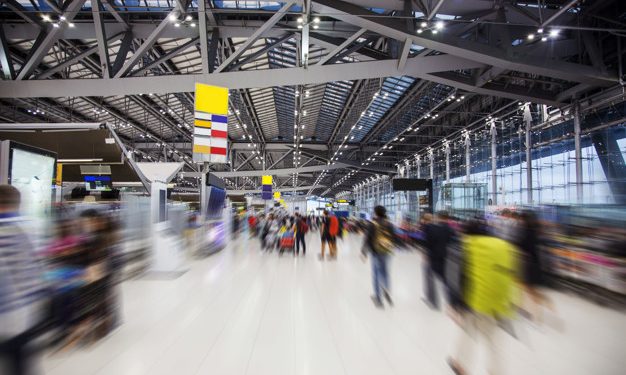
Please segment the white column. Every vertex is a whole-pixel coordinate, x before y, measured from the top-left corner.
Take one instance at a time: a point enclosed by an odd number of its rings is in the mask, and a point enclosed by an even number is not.
[[[446,168],[445,175],[446,173],[446,183],[449,183],[450,177],[450,148],[449,143],[447,140],[444,145],[445,158]]]
[[[470,136],[469,132],[465,132],[465,153],[466,175],[466,182],[470,183],[471,167],[471,162],[470,158],[471,152],[471,145]]]
[[[434,157],[433,150],[431,149],[429,149],[430,167],[430,179],[434,179]]]
[[[497,138],[497,133],[495,121],[491,120],[491,130],[490,128],[491,135],[491,168],[492,202],[493,205],[497,205],[497,142],[496,144]]]
[[[527,173],[526,177],[527,181],[527,202],[530,206],[533,204],[532,173],[532,151],[531,138],[532,116],[530,112],[530,105],[526,103],[524,110],[525,133],[526,151],[526,163]]]
[[[416,157],[417,178],[421,178],[421,157],[422,156],[418,155]]]
[[[574,130],[575,152],[575,161],[576,183],[576,189],[577,203],[579,204],[583,203],[583,190],[582,161],[581,138],[580,108],[578,103],[575,103],[574,110]]]

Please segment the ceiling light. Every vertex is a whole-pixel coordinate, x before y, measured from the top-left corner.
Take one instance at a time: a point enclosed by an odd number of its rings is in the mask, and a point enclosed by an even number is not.
[[[53,27],[58,28],[60,27],[59,23],[53,23],[53,25],[52,23]]]
[[[438,32],[438,30],[434,29],[430,32],[432,32],[432,34],[437,34]]]
[[[176,21],[178,17],[177,16],[176,14],[170,14],[169,16],[169,20],[172,21]]]
[[[420,23],[420,27],[423,28],[427,27],[428,26],[427,22],[424,21]]]
[[[303,18],[301,17],[300,16],[297,20],[298,23],[303,23]]]
[[[319,17],[315,17],[313,21],[314,23],[318,24],[320,23],[320,19]]]
[[[44,14],[43,13],[42,18],[45,22],[50,22],[51,20],[50,16],[48,14]]]
[[[417,34],[421,34],[423,31],[424,30],[420,28],[417,30]]]
[[[444,27],[444,23],[443,21],[439,21],[435,23],[435,29],[440,30],[442,30]]]
[[[186,21],[190,21],[194,18],[190,15],[187,15],[185,18]]]
[[[68,26],[71,28],[74,28],[75,26],[75,24],[71,22],[69,24],[68,22]]]
[[[196,27],[196,24],[192,22],[190,25],[192,27]]]
[[[66,17],[62,15],[58,18],[62,21],[65,21],[66,19]]]
[[[544,29],[542,28],[540,28],[536,31],[541,34],[542,32],[543,34]]]
[[[555,38],[558,36],[560,31],[557,29],[552,29],[550,32],[550,37]]]
[[[180,25],[180,23],[176,22],[174,25],[175,27],[179,27]]]
[[[548,38],[544,36],[544,37],[541,38],[542,43],[543,42],[547,41]]]
[[[534,40],[535,35],[533,34],[529,34],[527,37],[528,40]]]

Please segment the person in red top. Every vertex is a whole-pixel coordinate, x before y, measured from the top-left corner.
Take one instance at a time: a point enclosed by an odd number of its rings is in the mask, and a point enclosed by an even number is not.
[[[325,244],[328,244],[331,259],[336,259],[337,254],[336,247],[336,238],[339,231],[339,222],[337,217],[333,215],[329,215],[329,211],[324,211],[324,218],[322,222],[321,233],[321,250],[320,259],[323,260],[325,251]]]
[[[248,224],[250,231],[251,237],[255,237],[257,233],[256,229],[257,219],[255,215],[254,214],[250,214],[248,218]]]
[[[299,255],[300,244],[302,244],[303,255],[306,255],[306,250],[305,235],[308,231],[309,228],[305,218],[298,213],[296,213],[296,248],[295,255]]]

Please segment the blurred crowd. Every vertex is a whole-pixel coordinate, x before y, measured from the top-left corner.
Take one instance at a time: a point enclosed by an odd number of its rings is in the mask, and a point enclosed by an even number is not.
[[[61,216],[55,221],[52,234],[43,245],[36,245],[37,240],[30,231],[27,220],[19,215],[20,193],[13,186],[1,185],[0,190],[0,367],[2,374],[33,374],[31,356],[45,349],[67,350],[80,345],[89,345],[110,333],[120,323],[116,285],[120,282],[119,272],[121,261],[116,221],[109,214],[93,209],[87,209],[74,216]]]

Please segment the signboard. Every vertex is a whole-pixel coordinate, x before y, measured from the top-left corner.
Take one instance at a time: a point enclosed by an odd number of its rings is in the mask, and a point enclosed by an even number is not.
[[[403,178],[393,178],[392,183],[393,191],[425,191],[430,188],[429,180],[425,179]]]
[[[228,88],[207,85],[196,83],[195,88],[194,123],[193,146],[193,160],[197,162],[222,163],[227,163],[227,151],[228,131],[227,127],[228,117]]]

